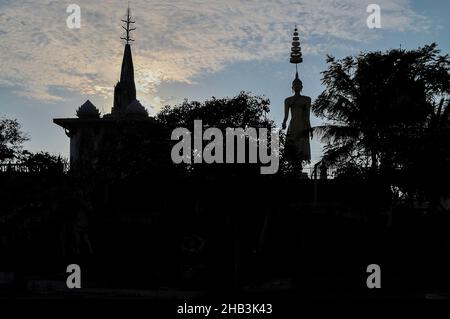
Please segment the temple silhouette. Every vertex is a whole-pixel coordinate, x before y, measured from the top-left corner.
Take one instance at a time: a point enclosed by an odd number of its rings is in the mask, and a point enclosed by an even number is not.
[[[120,75],[120,79],[114,87],[114,94],[113,105],[110,113],[101,115],[97,107],[88,100],[76,110],[77,118],[59,118],[52,121],[63,128],[66,134],[70,139],[70,163],[73,168],[82,163],[85,164],[89,163],[95,166],[97,165],[99,154],[105,152],[113,152],[116,147],[115,141],[118,141],[117,137],[131,131],[143,132],[151,129],[154,124],[154,119],[149,117],[147,109],[136,98],[136,90],[132,52],[130,43],[135,40],[131,38],[131,31],[136,30],[132,26],[134,22],[128,7],[126,19],[121,21],[126,25],[122,26],[127,36],[120,38],[126,41],[123,56]]]

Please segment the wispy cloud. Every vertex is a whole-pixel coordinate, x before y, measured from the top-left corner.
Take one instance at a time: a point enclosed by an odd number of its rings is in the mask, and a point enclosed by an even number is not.
[[[137,41],[133,47],[135,63],[138,94],[156,107],[160,106],[161,100],[156,91],[162,82],[193,82],[199,75],[209,72],[217,72],[233,62],[272,59],[286,59],[289,52],[290,38],[293,26],[297,23],[300,28],[304,54],[314,54],[331,51],[335,46],[369,41],[381,33],[366,28],[366,7],[372,1],[350,0],[333,1],[329,0],[193,0],[149,1],[133,0],[132,6],[137,28],[134,34]],[[106,97],[111,96],[113,86],[118,79],[123,46],[119,39],[121,32],[119,19],[123,17],[125,6],[123,1],[96,1],[72,0],[81,7],[82,22],[81,29],[69,29],[66,25],[68,2],[51,0],[31,1],[0,1],[0,85],[19,87],[15,91],[20,94],[46,101],[57,101],[62,98],[52,88],[61,88],[86,94],[98,94]],[[396,31],[426,31],[430,22],[414,11],[408,0],[385,0],[376,2],[382,7],[383,30]]]

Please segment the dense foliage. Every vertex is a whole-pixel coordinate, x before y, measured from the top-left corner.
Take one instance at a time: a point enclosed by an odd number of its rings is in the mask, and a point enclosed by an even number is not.
[[[409,185],[412,178],[421,181],[428,176],[442,175],[443,170],[448,172],[447,165],[450,153],[447,145],[449,124],[450,60],[449,55],[441,55],[435,43],[416,50],[393,49],[387,52],[376,52],[362,53],[356,57],[349,57],[339,60],[329,56],[327,61],[329,66],[323,73],[323,83],[325,88],[313,105],[313,112],[327,122],[314,129],[326,144],[322,161],[337,168],[340,175],[359,176],[381,176],[399,180]]]

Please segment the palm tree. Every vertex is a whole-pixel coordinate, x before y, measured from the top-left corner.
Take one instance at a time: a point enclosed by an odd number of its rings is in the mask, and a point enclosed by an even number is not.
[[[356,168],[363,173],[369,170],[374,174],[404,167],[404,155],[412,150],[419,134],[428,124],[437,97],[447,96],[450,92],[450,60],[448,55],[442,56],[435,43],[418,49],[409,51],[394,49],[384,53],[378,52],[362,53],[356,57],[348,57],[338,60],[328,55],[329,68],[323,72],[322,82],[325,88],[313,105],[313,112],[327,121],[323,125],[315,127],[315,131],[326,145],[322,161],[344,171],[348,168]]]

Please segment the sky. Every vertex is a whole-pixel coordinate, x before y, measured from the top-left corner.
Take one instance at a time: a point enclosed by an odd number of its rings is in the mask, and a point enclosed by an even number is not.
[[[339,1],[325,0],[134,0],[129,3],[136,22],[132,47],[138,98],[151,114],[156,114],[163,105],[176,105],[185,99],[202,101],[211,97],[232,97],[243,91],[265,96],[271,100],[270,117],[281,127],[284,99],[292,94],[291,85],[296,67],[288,62],[293,29],[297,25],[299,29],[304,61],[299,67],[299,73],[304,85],[303,94],[315,99],[324,89],[321,83],[321,73],[327,66],[325,61],[328,54],[339,58],[364,52],[395,48],[414,49],[436,41],[443,53],[450,53],[450,41],[448,35],[450,24],[450,0],[343,0]],[[120,21],[125,15],[127,2],[115,0],[96,1],[76,0],[0,0],[0,117],[17,118],[31,139],[25,145],[25,149],[69,156],[69,141],[62,128],[52,123],[53,118],[75,117],[75,110],[89,98],[103,114],[111,111],[113,88],[119,77],[124,43],[120,38],[123,34]],[[371,13],[366,10],[370,3],[379,5],[381,12],[381,28],[369,28],[366,21]],[[80,6],[81,28],[69,28],[66,21],[72,13],[66,10],[71,3]],[[319,160],[322,152],[320,143],[316,137],[312,143],[312,163]],[[312,125],[320,125],[321,119],[311,117]]]

